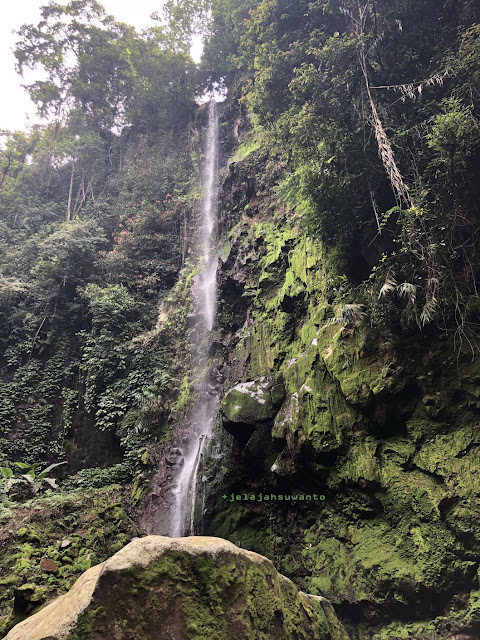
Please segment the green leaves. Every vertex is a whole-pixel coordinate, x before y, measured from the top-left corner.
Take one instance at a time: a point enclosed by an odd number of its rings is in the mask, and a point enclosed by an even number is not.
[[[138,309],[138,304],[124,285],[117,284],[102,286],[90,283],[79,292],[88,303],[89,309],[92,315],[92,325],[96,331],[109,330],[111,331],[121,329],[129,319],[133,317]]]
[[[33,82],[28,88],[32,99],[36,104],[41,115],[65,116],[66,109],[79,109],[88,125],[100,133],[102,139],[111,140],[113,130],[143,120],[143,126],[151,127],[156,106],[166,120],[167,114],[166,104],[178,116],[178,109],[191,112],[196,84],[193,64],[183,46],[177,47],[178,38],[174,31],[179,29],[187,35],[192,34],[192,17],[203,15],[200,5],[206,4],[200,0],[193,6],[169,2],[165,8],[168,26],[165,31],[153,28],[142,37],[135,29],[108,16],[101,5],[93,0],[71,0],[67,5],[55,3],[42,8],[43,20],[37,25],[23,25],[18,33],[20,37],[15,50],[18,71],[22,73],[24,68],[43,69],[49,79]],[[168,114],[169,123],[154,123],[166,128],[172,124],[172,115]]]
[[[262,0],[248,16],[237,59],[247,79],[243,85],[243,100],[250,109],[253,126],[261,136],[264,151],[282,165],[277,193],[302,219],[309,233],[320,238],[327,252],[333,254],[354,285],[363,282],[373,308],[380,303],[394,323],[421,327],[436,321],[446,328],[454,324],[462,332],[467,324],[466,299],[478,297],[479,259],[475,241],[480,191],[478,183],[480,100],[478,89],[480,57],[480,28],[468,21],[479,14],[472,4],[460,3],[456,14],[435,0],[375,3],[352,0],[310,3],[306,0]],[[382,263],[397,274],[399,283],[389,280]],[[443,25],[439,30],[428,29],[427,24]]]
[[[335,316],[328,321],[328,324],[340,324],[346,326],[359,327],[364,322],[367,315],[363,304],[353,303],[343,303],[335,306]]]
[[[45,469],[42,472],[36,473],[36,469],[42,464],[40,462],[32,464],[30,464],[19,462],[14,463],[19,469],[26,472],[22,477],[26,477],[33,482],[35,479],[40,480],[44,479],[50,471],[57,467],[68,463],[65,461],[63,461],[58,463],[54,463],[50,465]]]
[[[457,97],[450,97],[442,101],[441,106],[444,113],[436,116],[433,124],[431,133],[427,136],[429,148],[430,147],[440,152],[454,152],[468,141],[473,132],[473,124],[471,116],[472,107],[465,107]]]
[[[50,465],[45,469],[41,472],[37,474],[36,478],[40,480],[44,479],[48,479],[46,477],[48,473],[55,468],[62,465],[67,464],[66,460],[58,463],[54,463]]]
[[[203,34],[207,31],[209,24],[209,15],[213,3],[212,0],[172,0],[164,0],[161,11],[154,13],[153,18],[161,24],[160,30],[165,43],[174,50],[189,54],[194,35]]]
[[[18,462],[13,463],[20,469],[23,470],[32,470],[36,467],[39,466],[40,463],[36,463],[33,465],[31,465],[26,463]]]
[[[187,252],[187,242],[193,227],[190,190],[197,176],[200,142],[192,122],[199,79],[194,62],[168,32],[168,23],[140,34],[127,25],[114,21],[95,0],[44,3],[41,22],[20,28],[16,55],[19,70],[43,70],[43,76],[28,87],[40,111],[55,120],[44,126],[34,126],[27,134],[2,132],[0,152],[0,351],[5,372],[0,391],[0,464],[9,469],[8,460],[23,460],[24,468],[11,464],[14,475],[9,478],[19,494],[54,487],[53,468],[29,464],[64,452],[76,466],[104,463],[91,443],[89,428],[98,442],[111,441],[99,431],[110,431],[128,458],[128,470],[133,469],[137,446],[152,437],[153,425],[161,434],[166,408],[140,402],[144,389],[174,394],[174,386],[154,379],[159,368],[168,369],[165,344],[158,344],[158,331],[155,327],[159,295],[173,287]],[[168,11],[190,17],[202,10],[202,2],[189,6],[183,3],[168,3]],[[146,415],[141,435],[134,430]],[[115,462],[121,452],[110,453]]]
[[[10,468],[4,467],[0,468],[0,473],[3,477],[3,484],[1,478],[0,480],[6,493],[10,494],[14,492],[11,497],[22,497],[23,495],[28,498],[31,495],[37,495],[46,485],[52,489],[59,488],[54,478],[47,477],[47,474],[55,468],[68,463],[64,461],[52,464],[39,473],[35,472],[42,463],[39,462],[31,464],[16,461],[14,464],[19,470],[26,473],[19,473],[15,478],[15,472]]]
[[[434,321],[439,310],[439,305],[437,293],[440,282],[438,278],[429,278],[424,289],[410,282],[405,282],[398,284],[393,274],[389,273],[386,278],[384,283],[380,289],[378,296],[378,300],[384,299],[391,295],[403,301],[402,318],[406,326],[414,324],[421,328]]]
[[[388,275],[384,283],[380,289],[378,296],[379,300],[386,296],[386,295],[395,291],[398,285],[394,277],[390,275]]]
[[[443,100],[441,104],[443,112],[435,117],[431,130],[427,137],[427,145],[436,152],[439,158],[451,180],[455,181],[455,172],[466,167],[466,158],[477,139],[475,122],[472,116],[472,106],[465,107],[457,97],[450,97]]]

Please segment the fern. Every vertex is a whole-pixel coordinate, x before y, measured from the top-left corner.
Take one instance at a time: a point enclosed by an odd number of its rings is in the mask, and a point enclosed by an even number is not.
[[[396,290],[399,298],[409,298],[411,303],[414,304],[416,300],[417,287],[411,283],[405,282],[397,286]]]
[[[378,297],[378,299],[380,299],[387,295],[387,294],[392,292],[396,289],[397,285],[397,283],[394,277],[395,276],[387,275],[385,282],[381,288]]]
[[[433,321],[439,308],[439,304],[436,295],[439,285],[439,280],[434,277],[428,278],[425,296],[427,297],[419,317],[417,307],[417,296],[418,290],[417,286],[410,282],[397,283],[393,275],[389,274],[380,290],[378,300],[393,292],[400,300],[406,300],[406,305],[402,312],[402,317],[406,325],[408,325],[414,322],[421,328]]]
[[[430,299],[427,299],[423,307],[422,311],[420,315],[420,326],[423,327],[434,319],[436,313],[438,309],[438,303],[435,297],[431,297]]]
[[[339,305],[336,308],[336,316],[328,321],[328,324],[340,324],[345,325],[350,324],[354,326],[359,326],[364,320],[366,316],[366,312],[363,309],[364,305],[355,303]]]

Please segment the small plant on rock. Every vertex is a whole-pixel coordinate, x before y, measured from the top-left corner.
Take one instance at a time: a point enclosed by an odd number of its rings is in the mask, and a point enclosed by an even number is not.
[[[10,498],[17,499],[35,496],[41,491],[48,488],[54,489],[58,488],[55,478],[47,477],[51,470],[61,465],[66,464],[66,462],[53,463],[46,468],[42,472],[37,472],[37,468],[42,464],[40,463],[28,464],[20,462],[13,463],[18,467],[18,472],[9,467],[0,467],[0,485]]]

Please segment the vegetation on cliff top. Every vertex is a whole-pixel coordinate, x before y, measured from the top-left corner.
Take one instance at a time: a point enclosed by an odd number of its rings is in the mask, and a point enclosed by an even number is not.
[[[287,159],[278,186],[279,197],[303,213],[306,231],[320,238],[329,252],[336,248],[341,270],[355,284],[367,282],[363,289],[378,317],[390,324],[425,326],[431,322],[465,336],[478,322],[478,258],[476,239],[479,216],[478,202],[479,120],[480,113],[478,83],[480,33],[478,7],[468,0],[451,3],[347,0],[309,1],[263,0],[250,10],[234,58],[230,54],[231,39],[223,43],[223,57],[232,61],[227,78],[235,72],[240,92],[254,127],[270,154]],[[212,51],[216,53],[222,33],[218,27],[211,38]],[[228,16],[236,15],[230,7]]]

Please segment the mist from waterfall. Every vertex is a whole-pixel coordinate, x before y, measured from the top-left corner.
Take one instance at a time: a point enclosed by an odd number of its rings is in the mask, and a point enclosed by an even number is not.
[[[215,249],[215,239],[217,210],[218,124],[217,102],[212,97],[208,106],[208,121],[205,140],[205,156],[203,174],[203,193],[200,224],[197,233],[197,242],[199,249],[201,264],[200,270],[193,282],[192,291],[194,306],[195,325],[193,333],[195,347],[192,370],[197,398],[191,413],[191,425],[183,451],[183,464],[178,470],[173,489],[174,502],[172,506],[169,536],[176,537],[193,534],[196,508],[198,474],[201,461],[212,432],[219,401],[218,392],[209,384],[208,373],[208,353],[210,345],[210,336],[215,320],[217,301],[217,271],[218,259]]]

